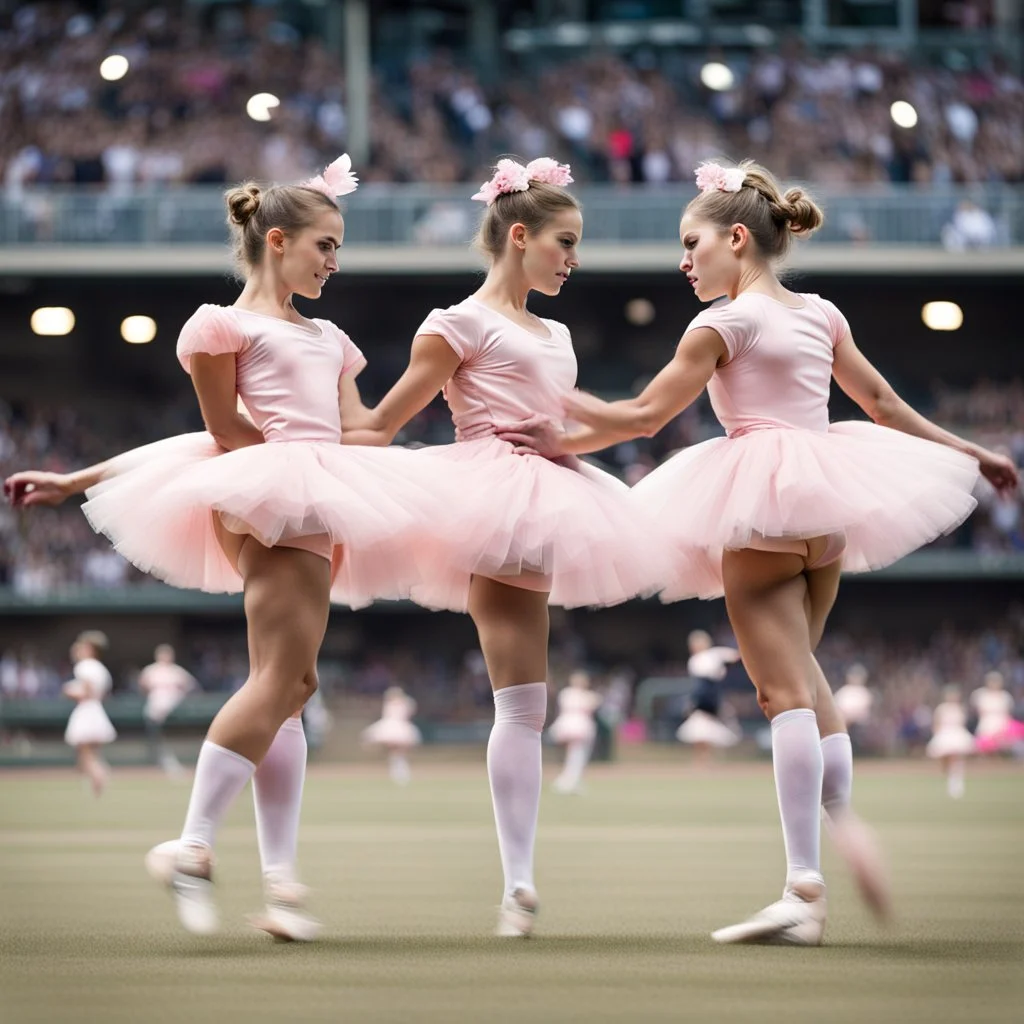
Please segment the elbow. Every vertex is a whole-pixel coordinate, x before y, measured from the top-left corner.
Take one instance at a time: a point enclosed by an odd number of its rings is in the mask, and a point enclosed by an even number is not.
[[[656,410],[639,408],[632,419],[631,425],[633,436],[641,436],[649,438],[657,434],[664,427],[664,421],[662,416],[658,414]]]
[[[898,417],[899,412],[903,404],[902,399],[890,388],[873,396],[865,409],[872,421],[881,426],[890,426]]]

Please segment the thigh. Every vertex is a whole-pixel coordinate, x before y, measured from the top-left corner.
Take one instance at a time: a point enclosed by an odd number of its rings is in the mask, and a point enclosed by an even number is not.
[[[254,538],[246,537],[237,561],[244,580],[244,599],[248,636],[251,674],[270,673],[290,679],[315,673],[317,656],[326,628],[329,611],[331,565],[325,558],[304,550],[288,547],[266,548]]]
[[[485,577],[474,576],[470,585],[469,611],[477,630],[481,647],[493,688],[497,689],[516,684],[547,681],[547,654],[549,632],[548,593],[511,585]]]
[[[724,552],[722,564],[726,606],[746,670],[758,691],[758,701],[769,717],[794,708],[814,706],[815,693],[809,671],[810,639],[805,609],[807,583],[804,573],[805,558],[799,555],[744,549]]]
[[[812,651],[816,649],[821,640],[828,617],[837,597],[842,567],[842,562],[838,560],[820,568],[806,570],[807,592],[805,607]]]

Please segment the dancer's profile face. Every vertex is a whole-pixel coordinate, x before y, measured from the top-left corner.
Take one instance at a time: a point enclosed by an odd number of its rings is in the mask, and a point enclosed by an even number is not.
[[[558,295],[571,274],[579,265],[577,249],[582,237],[583,223],[581,213],[573,208],[567,208],[553,215],[537,232],[531,234],[521,225],[513,225],[511,245],[521,245],[523,256],[523,271],[531,289],[550,296]]]
[[[725,295],[734,296],[741,269],[731,229],[723,229],[714,223],[684,214],[680,224],[679,233],[684,252],[679,268],[687,277],[698,299],[703,302],[708,302]]]
[[[342,244],[344,233],[344,223],[340,213],[325,210],[313,223],[297,232],[286,235],[279,232],[279,237],[271,237],[276,229],[272,229],[268,239],[277,257],[278,271],[289,292],[311,299],[319,298],[324,284],[338,268],[337,250]]]

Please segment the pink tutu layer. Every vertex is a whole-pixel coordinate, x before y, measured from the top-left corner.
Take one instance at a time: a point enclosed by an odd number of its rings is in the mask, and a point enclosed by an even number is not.
[[[1009,749],[1020,743],[1024,743],[1024,723],[1014,719],[998,732],[977,737],[976,744],[977,750],[982,753],[992,753]]]
[[[420,730],[411,722],[395,719],[381,719],[365,729],[362,734],[363,741],[368,744],[395,747],[411,747],[421,744],[422,736]]]
[[[976,460],[950,448],[870,423],[846,422],[831,425],[827,433],[777,427],[755,430],[737,437],[713,439],[681,451],[633,487],[633,499],[653,519],[660,534],[670,539],[672,579],[661,595],[665,602],[691,597],[714,598],[723,594],[721,563],[723,549],[746,548],[756,535],[768,538],[810,538],[843,531],[847,538],[842,568],[858,573],[884,567],[962,523],[977,504],[971,493],[980,473]]]
[[[593,718],[587,715],[573,714],[564,714],[556,718],[549,729],[549,737],[553,742],[561,744],[577,742],[592,742],[596,736],[596,724]]]
[[[975,738],[965,727],[950,727],[936,732],[927,745],[925,751],[927,756],[935,759],[951,756],[964,756],[974,753],[976,748]]]
[[[427,528],[449,515],[455,493],[430,474],[416,452],[303,441],[270,443],[224,452],[207,433],[197,433],[170,438],[126,453],[112,461],[113,475],[89,491],[83,510],[94,529],[106,535],[120,553],[142,570],[177,586],[215,592],[239,592],[243,581],[222,550],[213,522],[217,513],[234,533],[250,533],[268,547],[292,540],[326,535],[340,558],[331,598],[358,608],[378,598],[403,598],[420,578],[417,550],[429,550]],[[355,550],[363,555],[358,561],[347,557]]]
[[[511,580],[532,589],[550,591],[550,603],[566,607],[612,605],[636,596],[656,593],[663,580],[663,558],[644,524],[644,514],[631,503],[628,488],[614,477],[576,459],[552,461],[538,457],[514,455],[510,444],[491,437],[416,451],[424,474],[441,479],[455,475],[472,480],[462,504],[474,510],[463,529],[452,526],[434,549],[425,581],[412,590],[412,599],[429,608],[466,611],[471,575]],[[357,551],[353,559],[360,561],[366,556]]]

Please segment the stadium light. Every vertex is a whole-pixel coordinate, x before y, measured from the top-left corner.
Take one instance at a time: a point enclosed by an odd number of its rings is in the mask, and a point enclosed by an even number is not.
[[[645,298],[636,298],[627,302],[624,309],[625,319],[631,324],[637,326],[645,326],[651,323],[655,318],[656,312],[653,303]]]
[[[142,315],[132,315],[124,319],[121,324],[121,335],[124,341],[130,344],[145,344],[151,342],[156,335],[157,327],[155,320],[148,316]]]
[[[735,76],[727,65],[717,62],[708,62],[701,68],[700,77],[702,84],[707,88],[714,91],[727,91],[732,88],[735,83]]]
[[[925,304],[922,309],[922,320],[927,327],[936,331],[956,331],[962,326],[964,317],[962,309],[958,304],[948,301],[933,301]]]
[[[908,101],[898,100],[893,103],[890,108],[890,114],[892,119],[897,126],[908,129],[914,127],[918,121],[918,115],[916,109]]]
[[[119,54],[115,54],[107,57],[101,62],[100,69],[100,74],[103,79],[107,81],[115,81],[119,80],[125,76],[129,69],[129,62],[127,58]]]
[[[75,317],[71,309],[64,307],[42,307],[37,309],[31,314],[30,323],[32,331],[37,335],[46,336],[63,336],[69,334],[75,326]]]
[[[246,110],[249,117],[254,120],[265,122],[271,119],[271,111],[280,105],[280,100],[275,95],[268,93],[259,93],[254,95],[247,101]]]

